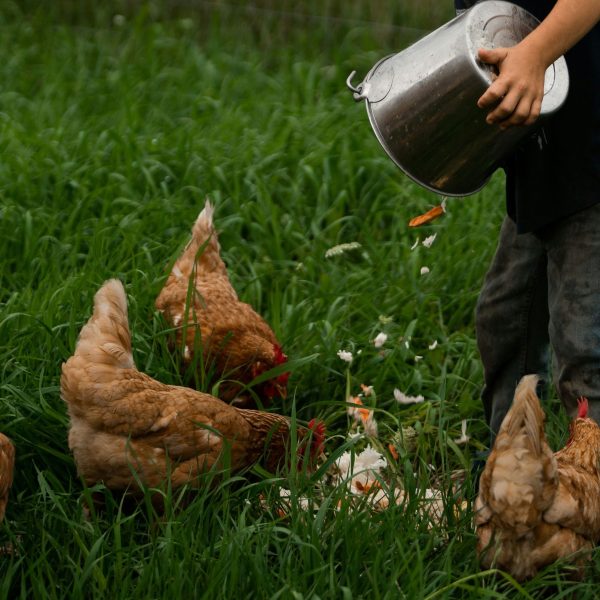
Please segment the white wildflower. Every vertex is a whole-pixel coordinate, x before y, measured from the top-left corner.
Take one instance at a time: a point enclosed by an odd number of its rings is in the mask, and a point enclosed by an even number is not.
[[[418,362],[423,359],[423,356],[419,355],[415,355],[414,358],[415,362]]]
[[[378,425],[376,420],[373,416],[373,412],[371,411],[368,418],[364,422],[365,435],[372,437],[378,437]]]
[[[339,473],[340,478],[345,479],[351,471],[352,461],[352,455],[350,451],[345,451],[334,463]]]
[[[458,445],[466,444],[469,440],[470,438],[467,434],[467,420],[463,419],[461,423],[461,436],[458,438],[454,439],[454,442]]]
[[[352,242],[348,243],[343,243],[332,247],[328,249],[325,253],[325,258],[331,258],[329,257],[340,255],[346,252],[351,250],[360,248],[361,244],[357,242]]]
[[[422,268],[421,266],[420,273],[421,275],[425,275],[429,273],[430,271],[430,269],[428,267],[424,266]]]
[[[428,346],[429,350],[434,350],[438,345],[438,341],[436,340],[435,340]]]
[[[439,490],[431,489],[426,489],[425,492],[423,507],[419,511],[421,515],[429,518],[432,523],[438,526],[443,523],[444,515],[444,507],[443,496]]]
[[[369,475],[378,474],[380,470],[387,467],[387,461],[384,456],[372,448],[370,444],[359,454],[355,455],[354,460],[354,464],[352,464],[352,456],[350,451],[345,452],[334,462],[343,479],[351,479],[362,473]]]
[[[284,488],[280,488],[279,491],[280,498],[283,500],[283,504],[287,510],[291,510],[291,490]],[[306,511],[311,508],[311,504],[308,498],[304,497],[297,497],[297,506],[302,510]],[[281,516],[285,516],[285,510],[284,512]]]
[[[304,497],[299,497],[298,500],[298,506],[301,510],[308,511],[311,507],[311,503],[308,498]]]
[[[414,243],[410,248],[411,252],[413,250],[419,245],[420,239],[418,236],[416,240]]]
[[[434,242],[436,238],[437,234],[433,234],[433,235],[427,237],[423,240],[422,245],[427,248],[430,248]]]
[[[373,386],[369,386],[364,384],[360,384],[362,385],[360,386],[365,397],[369,397],[370,396],[374,393],[374,389]]]
[[[355,431],[357,432],[348,432],[347,439],[349,441],[354,441],[363,437],[364,433],[360,431]]]
[[[384,510],[388,508],[390,504],[390,498],[387,492],[383,489],[380,488],[375,491],[375,493],[370,495],[369,500],[370,504],[374,507],[380,510]]]
[[[348,363],[351,363],[353,359],[353,356],[351,352],[343,350],[339,350],[336,355],[342,360]]]
[[[359,397],[349,397],[347,401],[348,406],[347,409],[347,414],[354,419],[355,422],[363,426],[365,435],[373,437],[378,437],[378,426],[372,409],[363,406],[363,404]],[[359,406],[353,406],[352,404],[357,405]]]
[[[375,348],[379,348],[383,346],[387,340],[388,336],[384,332],[380,332],[375,338],[373,341]]]
[[[125,24],[126,20],[125,16],[120,14],[115,14],[113,17],[113,24],[117,27],[121,27]]]
[[[362,401],[357,397],[349,397],[347,401],[348,406],[347,407],[347,414],[351,417],[356,421],[361,422],[361,411],[366,410],[362,406]],[[361,406],[354,406],[359,405]]]
[[[414,396],[408,396],[398,389],[396,387],[393,391],[394,399],[400,404],[406,405],[411,404],[420,403],[424,402],[424,398],[422,395]]]
[[[355,468],[357,466],[362,469],[376,470],[378,471],[386,467],[387,467],[387,460],[382,454],[372,448],[370,444],[357,456]]]

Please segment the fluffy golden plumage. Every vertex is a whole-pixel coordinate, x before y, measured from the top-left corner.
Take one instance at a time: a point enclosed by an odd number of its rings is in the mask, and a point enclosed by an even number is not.
[[[120,281],[111,279],[96,293],[93,314],[81,331],[74,355],[62,366],[61,394],[68,407],[70,419],[69,443],[80,475],[90,485],[101,482],[113,490],[137,489],[139,481],[148,486],[158,486],[169,477],[173,489],[189,482],[193,485],[198,475],[215,466],[228,466],[238,471],[260,461],[270,470],[275,470],[285,457],[290,435],[289,419],[280,415],[252,410],[240,410],[210,395],[182,387],[165,385],[138,371],[133,361],[125,292]],[[300,451],[309,438],[303,440],[307,430],[299,429]],[[311,454],[316,442],[322,442],[315,433],[311,442]]]
[[[273,331],[263,318],[248,304],[240,301],[229,280],[227,269],[221,257],[217,233],[213,224],[213,207],[208,200],[192,228],[192,238],[174,265],[156,301],[156,307],[164,316],[169,325],[176,329],[176,347],[181,351],[184,367],[193,364],[211,374],[213,380],[223,380],[219,387],[219,397],[242,407],[256,407],[256,402],[244,387],[261,374],[285,362],[286,358]],[[255,390],[263,405],[268,405],[273,398],[286,395],[287,373],[283,373],[256,386]]]
[[[549,446],[544,433],[544,415],[535,390],[538,380],[536,376],[525,376],[516,389],[514,401],[501,426],[480,481],[480,487],[475,506],[479,557],[484,568],[495,566],[509,572],[518,580],[524,580],[534,576],[538,570],[561,559],[573,556],[579,566],[600,537],[600,429],[594,420],[586,416],[587,406],[572,423],[570,439],[566,447],[554,454]]]
[[[9,492],[12,485],[13,479],[15,455],[15,449],[11,441],[4,435],[0,433],[0,523],[4,518],[8,501]]]

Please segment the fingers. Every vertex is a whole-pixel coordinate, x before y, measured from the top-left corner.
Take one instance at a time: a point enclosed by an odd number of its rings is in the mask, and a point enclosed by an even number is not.
[[[503,128],[519,125],[523,125],[532,118],[532,108],[535,101],[531,94],[521,95],[521,91],[513,89],[509,91],[495,108],[489,112],[486,118],[486,122],[490,124],[497,123]],[[533,120],[538,117],[536,114]]]
[[[530,125],[534,123],[540,115],[542,99],[529,94],[522,96],[519,91],[510,91],[499,103],[496,107],[487,114],[486,121],[489,124],[499,124],[504,129],[513,126],[526,125]]]
[[[535,99],[531,107],[530,113],[528,118],[524,121],[523,125],[532,125],[538,118],[541,113],[541,109],[542,101],[541,99]]]
[[[477,102],[477,106],[483,109],[490,108],[499,104],[506,95],[509,88],[505,81],[497,78],[488,88],[485,93],[481,96]]]
[[[523,126],[529,121],[534,122],[535,118],[532,119],[531,111],[532,107],[532,101],[526,98],[522,98],[513,111],[504,118],[497,121],[502,129],[506,129],[512,126]]]
[[[480,60],[484,63],[494,65],[498,65],[506,58],[507,52],[507,48],[487,49],[482,48],[478,50],[478,56]]]
[[[478,53],[479,59],[487,64],[495,65],[499,73],[477,102],[478,107],[488,111],[486,122],[490,124],[497,124],[504,128],[521,125],[529,125],[535,122],[540,113],[543,94],[544,67],[529,56],[524,56],[523,52],[519,52],[517,47],[488,50],[480,49]]]

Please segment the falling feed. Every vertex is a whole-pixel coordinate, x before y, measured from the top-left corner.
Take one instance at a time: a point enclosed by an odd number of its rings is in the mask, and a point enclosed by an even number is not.
[[[383,346],[387,340],[388,338],[387,334],[380,332],[375,338],[373,341],[375,348],[379,348]]]
[[[424,402],[424,397],[421,395],[415,396],[411,396],[407,395],[398,389],[396,387],[393,392],[394,397],[396,401],[400,404],[404,405],[420,403]]]
[[[353,359],[353,356],[351,352],[343,350],[339,350],[336,355],[342,360],[348,363],[351,363]]]
[[[433,234],[433,235],[427,237],[423,240],[422,245],[427,248],[430,248],[434,242],[437,236],[437,234]]]

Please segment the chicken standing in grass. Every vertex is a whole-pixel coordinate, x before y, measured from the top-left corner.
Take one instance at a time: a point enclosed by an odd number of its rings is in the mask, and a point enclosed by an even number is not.
[[[495,566],[509,572],[520,581],[534,576],[539,569],[556,561],[578,553],[574,559],[580,567],[593,547],[600,539],[600,429],[595,421],[587,417],[588,403],[585,398],[580,401],[578,414],[571,424],[570,438],[565,447],[556,453],[552,452],[546,440],[544,430],[544,414],[535,391],[538,380],[536,376],[525,376],[517,388],[513,404],[502,424],[480,481],[480,489],[475,507],[479,554],[483,567]]]
[[[14,468],[15,454],[15,449],[11,441],[4,435],[0,433],[0,523],[4,518],[8,501],[9,492],[12,485]]]
[[[213,224],[213,205],[207,200],[192,229],[192,238],[177,261],[156,301],[156,307],[164,316],[169,325],[176,329],[177,348],[181,349],[183,363],[186,368],[192,365],[210,375],[212,380],[221,380],[218,394],[220,398],[242,408],[252,408],[256,406],[255,400],[245,387],[262,374],[286,362],[287,358],[270,326],[249,304],[240,301],[230,282],[225,264],[221,258],[217,233]],[[286,397],[288,373],[284,372],[255,386],[255,391],[263,406],[268,406],[275,397]]]
[[[120,280],[110,280],[96,293],[93,314],[81,331],[74,355],[62,366],[61,393],[68,406],[70,421],[69,443],[80,475],[89,486],[102,481],[110,490],[137,490],[140,483],[154,488],[169,479],[173,490],[187,483],[197,485],[198,475],[211,469],[230,466],[235,472],[259,462],[272,472],[284,464],[290,443],[291,429],[289,418],[272,413],[238,409],[212,396],[187,388],[162,384],[136,369],[132,354],[125,292]],[[323,424],[310,422],[309,429],[297,428],[298,453],[309,460],[320,454],[324,436]]]

